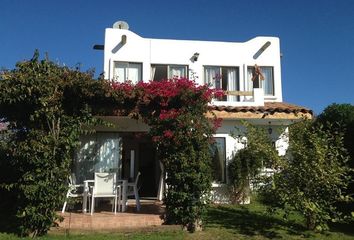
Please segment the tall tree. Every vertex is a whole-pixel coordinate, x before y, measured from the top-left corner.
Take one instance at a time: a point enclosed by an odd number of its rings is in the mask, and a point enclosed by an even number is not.
[[[328,228],[327,223],[332,220],[338,220],[341,216],[335,204],[346,197],[342,190],[346,188],[348,184],[348,167],[346,166],[347,158],[346,151],[343,145],[343,139],[341,134],[334,134],[329,130],[324,129],[319,126],[315,127],[312,121],[304,121],[299,123],[292,125],[290,129],[290,146],[285,160],[283,165],[283,169],[274,175],[274,194],[279,202],[275,203],[289,211],[294,210],[298,211],[303,214],[306,220],[307,226],[310,229],[324,230]]]
[[[323,125],[325,129],[331,129],[334,135],[338,133],[343,135],[344,146],[347,150],[349,155],[349,160],[347,164],[353,170],[348,174],[352,174],[354,171],[354,105],[350,104],[339,104],[333,103],[325,108],[316,120],[316,124]],[[354,212],[354,201],[350,201],[347,203],[341,204],[343,211]],[[352,180],[349,185],[346,191],[348,195],[354,196],[354,181]]]
[[[344,138],[344,145],[348,151],[351,158],[349,162],[350,166],[354,169],[354,105],[350,104],[339,104],[333,103],[324,109],[322,113],[318,117],[316,120],[317,123],[322,124],[326,128],[331,127],[333,131],[338,131],[342,133]]]

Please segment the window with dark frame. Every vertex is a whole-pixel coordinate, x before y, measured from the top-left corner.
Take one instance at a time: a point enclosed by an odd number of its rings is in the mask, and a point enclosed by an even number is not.
[[[210,146],[211,154],[212,158],[212,162],[213,180],[214,181],[218,183],[226,183],[226,139],[223,137],[215,137],[213,142]]]

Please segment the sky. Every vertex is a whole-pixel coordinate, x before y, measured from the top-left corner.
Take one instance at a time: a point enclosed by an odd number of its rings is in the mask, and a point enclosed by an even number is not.
[[[93,44],[104,44],[104,30],[111,27],[118,20],[123,20],[129,23],[130,30],[145,38],[152,38],[243,42],[257,36],[274,36],[280,38],[282,56],[282,79],[283,101],[312,109],[316,114],[320,114],[326,106],[332,103],[347,103],[354,104],[354,0],[217,0],[180,0],[176,1],[162,0],[62,0],[58,1],[50,0],[1,0],[0,29],[0,68],[14,69],[16,62],[31,58],[36,48],[43,55],[47,52],[50,59],[58,63],[73,67],[80,65],[82,70],[95,69],[97,75],[103,71],[103,51],[92,50]]]

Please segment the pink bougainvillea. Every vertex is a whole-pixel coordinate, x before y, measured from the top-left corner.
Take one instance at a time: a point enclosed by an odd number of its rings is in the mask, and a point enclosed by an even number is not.
[[[168,138],[172,138],[173,136],[173,132],[170,130],[164,130],[163,135],[164,137]]]
[[[213,121],[213,128],[215,132],[218,128],[220,128],[222,124],[222,118],[214,118]]]
[[[212,89],[205,85],[197,85],[193,80],[183,79],[172,79],[159,81],[139,82],[135,85],[129,82],[125,83],[110,83],[111,89],[110,95],[113,99],[119,112],[127,113],[131,116],[140,118],[150,126],[149,134],[157,150],[159,158],[164,165],[167,177],[166,182],[169,186],[164,201],[166,205],[166,222],[190,226],[199,220],[206,208],[204,196],[211,188],[211,178],[209,162],[211,158],[209,145],[212,139],[212,135],[221,124],[222,120],[218,118],[208,119],[207,114],[209,110],[208,104],[212,99],[224,97],[224,91]]]
[[[160,120],[173,119],[175,119],[181,112],[180,110],[172,109],[168,110],[161,110],[159,117]]]
[[[160,81],[154,81],[146,82],[140,81],[134,85],[130,81],[122,83],[116,82],[109,82],[114,96],[119,97],[123,105],[120,107],[124,109],[124,104],[132,104],[130,99],[134,99],[136,105],[135,107],[127,106],[126,108],[130,107],[131,111],[135,112],[136,117],[138,115],[142,117],[144,122],[150,125],[163,124],[161,121],[169,121],[174,120],[177,126],[182,129],[188,123],[176,120],[181,116],[188,114],[198,109],[199,113],[195,113],[196,115],[205,114],[208,110],[208,103],[214,98],[219,99],[226,95],[222,89],[213,89],[206,85],[198,85],[195,81],[184,78],[180,79],[174,78]],[[215,130],[220,127],[221,119],[211,119],[212,128]],[[165,135],[161,132],[159,141],[170,134]],[[171,123],[165,128],[171,128]]]
[[[161,139],[161,137],[159,136],[152,136],[152,141],[156,143],[160,141]]]
[[[127,94],[130,94],[133,90],[135,86],[131,83],[133,82],[128,81],[123,83],[112,81],[111,80],[110,84],[113,90],[120,91],[122,91]]]

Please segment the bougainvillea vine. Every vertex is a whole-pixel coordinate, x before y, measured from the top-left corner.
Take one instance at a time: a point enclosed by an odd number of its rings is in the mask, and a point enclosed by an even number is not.
[[[205,116],[208,111],[208,103],[214,98],[219,98],[224,95],[223,91],[211,89],[206,85],[199,86],[193,81],[186,79],[171,79],[162,81],[140,82],[135,85],[129,82],[123,83],[111,83],[112,95],[117,98],[117,102],[128,103],[134,99],[135,107],[131,109],[131,115],[140,118],[150,126],[150,134],[166,173],[166,182],[169,188],[165,193],[164,201],[166,205],[165,221],[168,223],[181,224],[192,231],[200,226],[203,214],[206,208],[211,187],[211,160],[209,146],[213,132],[221,125],[221,119],[209,119]],[[120,108],[126,108],[123,103]]]

